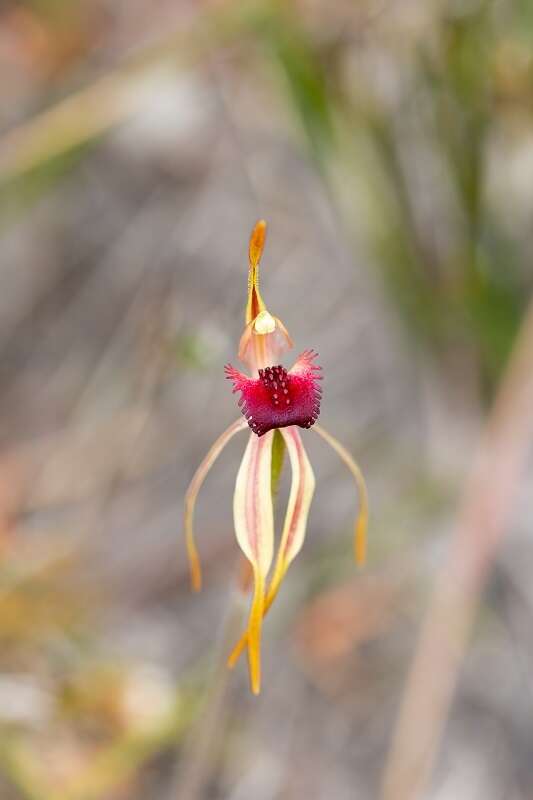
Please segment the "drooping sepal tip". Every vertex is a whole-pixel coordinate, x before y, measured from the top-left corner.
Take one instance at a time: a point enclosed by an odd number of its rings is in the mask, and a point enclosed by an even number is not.
[[[190,572],[190,576],[191,590],[196,593],[200,592],[202,588],[202,572],[199,558],[195,548],[188,547],[188,553]]]
[[[184,516],[187,554],[188,556],[191,590],[196,593],[200,591],[202,587],[202,574],[199,556],[194,539],[193,526],[193,520],[194,508],[197,492],[191,490],[190,486],[185,501],[185,511]]]
[[[325,430],[322,426],[315,424],[314,431],[326,441],[339,456],[351,472],[357,487],[359,498],[359,508],[354,529],[354,551],[355,561],[358,566],[363,566],[366,562],[367,538],[368,512],[368,492],[362,471],[349,452],[339,441]]]
[[[248,630],[248,654],[250,685],[251,690],[254,695],[259,695],[261,688],[261,634],[262,622],[264,614],[264,593],[265,589],[263,576],[258,568],[254,566],[254,592]]]
[[[293,427],[276,431],[277,436],[284,442],[291,463],[292,473],[291,489],[274,571],[264,598],[263,617],[267,614],[276,597],[290,564],[299,552],[304,542],[308,515],[315,487],[315,477],[299,434]],[[233,669],[249,640],[249,632],[246,631],[234,647],[227,660],[228,667]]]
[[[249,244],[249,258],[250,266],[257,266],[261,258],[264,247],[266,236],[266,232],[267,224],[265,220],[262,219],[257,221],[252,231]]]
[[[356,565],[362,567],[366,565],[367,547],[367,522],[368,522],[366,509],[360,509],[355,525],[354,548],[354,553]]]
[[[238,419],[223,432],[213,444],[194,475],[185,495],[184,512],[184,524],[187,554],[189,562],[191,586],[193,591],[200,592],[202,585],[202,575],[199,557],[195,542],[194,531],[194,512],[198,493],[210,469],[230,439],[238,432],[244,430],[247,426],[246,420]]]

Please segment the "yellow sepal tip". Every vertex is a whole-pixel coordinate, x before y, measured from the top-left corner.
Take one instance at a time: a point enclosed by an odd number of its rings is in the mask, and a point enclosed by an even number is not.
[[[259,289],[259,263],[261,259],[264,248],[266,236],[266,222],[260,219],[255,225],[250,238],[249,247],[248,295],[245,319],[247,325],[251,322],[262,312],[266,310],[266,306],[261,296]]]
[[[360,468],[346,448],[334,437],[325,430],[322,426],[315,424],[312,429],[326,441],[339,456],[351,472],[357,486],[359,497],[359,512],[355,524],[354,547],[354,552],[356,564],[360,567],[366,563],[367,538],[368,508],[368,494],[365,481],[362,472]]]
[[[277,566],[266,595],[263,607],[263,618],[267,614],[276,597],[288,567],[288,565],[285,561]],[[233,669],[237,663],[248,642],[248,631],[245,631],[229,655],[227,661],[228,668]]]
[[[195,542],[193,525],[196,500],[201,487],[210,469],[230,439],[238,432],[248,427],[245,419],[239,419],[229,426],[226,430],[214,443],[198,468],[186,492],[184,508],[184,522],[186,545],[190,570],[191,587],[193,591],[200,592],[202,585],[202,575],[199,557]]]
[[[261,688],[261,635],[262,623],[264,612],[264,579],[259,569],[254,565],[254,593],[248,629],[248,655],[251,691],[255,695],[259,695]]]
[[[293,428],[279,430],[286,445],[292,469],[292,483],[286,515],[273,574],[265,597],[263,609],[263,617],[267,614],[277,595],[291,562],[300,550],[304,540],[309,509],[314,491],[315,481],[312,469],[302,444],[299,433]],[[248,641],[248,632],[244,632],[228,657],[228,667],[233,668],[237,662]]]
[[[266,232],[267,224],[265,220],[262,219],[257,221],[252,231],[249,244],[249,260],[250,266],[257,266],[261,258],[264,248],[266,236]]]

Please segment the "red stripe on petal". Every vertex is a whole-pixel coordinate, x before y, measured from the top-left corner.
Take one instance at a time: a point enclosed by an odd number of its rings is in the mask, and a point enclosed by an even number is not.
[[[304,449],[299,432],[293,426],[282,431],[292,468],[292,481],[288,505],[272,578],[265,597],[263,613],[267,613],[276,597],[289,565],[301,549],[305,536],[309,510],[315,487],[315,481],[314,474]],[[228,658],[228,666],[233,667],[237,662],[248,641],[248,631],[241,637]]]
[[[237,475],[234,499],[234,517],[236,537],[242,550],[250,562],[257,565],[265,577],[271,564],[273,547],[273,518],[271,484],[271,457],[273,433],[260,440],[251,435]]]
[[[285,547],[285,555],[291,552],[292,546],[299,521],[306,489],[306,474],[304,458],[305,456],[300,436],[294,432],[287,432],[285,439],[286,442],[292,439],[295,448],[298,468],[298,473],[299,480],[295,497],[294,506],[290,515],[287,539]],[[289,450],[290,455],[292,450]]]

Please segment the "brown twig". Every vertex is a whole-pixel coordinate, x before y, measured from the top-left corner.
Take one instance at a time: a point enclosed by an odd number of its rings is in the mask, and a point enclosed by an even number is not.
[[[480,444],[465,490],[448,556],[438,576],[432,600],[423,625],[419,643],[409,675],[383,780],[382,800],[414,800],[420,797],[430,777],[433,764],[458,677],[458,673],[485,580],[495,559],[498,547],[508,531],[513,513],[516,491],[533,439],[533,302],[522,326]]]
[[[204,796],[206,786],[216,765],[216,751],[223,739],[230,694],[230,678],[232,673],[228,669],[226,663],[227,655],[241,631],[244,623],[247,603],[246,597],[240,590],[235,590],[231,596],[229,608],[223,628],[218,650],[218,655],[206,693],[204,709],[181,755],[176,776],[172,783],[169,800],[197,800]]]

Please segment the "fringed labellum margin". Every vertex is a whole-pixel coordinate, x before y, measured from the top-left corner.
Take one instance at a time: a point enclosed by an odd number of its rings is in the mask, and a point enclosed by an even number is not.
[[[225,368],[226,376],[233,384],[233,391],[240,394],[239,404],[243,417],[232,424],[215,442],[195,474],[186,495],[185,506],[185,529],[193,589],[201,589],[201,571],[193,533],[193,516],[197,495],[209,470],[225,446],[237,432],[250,428],[251,432],[237,476],[233,504],[235,532],[239,546],[250,564],[253,575],[253,592],[248,627],[227,660],[230,667],[235,664],[243,650],[247,648],[252,693],[258,694],[261,687],[261,642],[262,620],[274,601],[290,565],[304,544],[308,516],[316,481],[298,429],[313,428],[337,453],[352,472],[359,494],[359,509],[355,525],[354,549],[357,563],[362,564],[365,558],[368,511],[367,491],[361,471],[344,446],[317,424],[322,392],[319,384],[321,369],[315,362],[317,355],[313,350],[305,350],[288,371],[278,360],[292,347],[292,341],[283,323],[269,312],[259,290],[259,265],[266,237],[266,223],[261,220],[253,228],[249,246],[248,294],[245,315],[245,326],[239,346],[239,358],[248,367],[250,374],[246,375],[228,364]],[[268,578],[274,554],[274,533],[272,487],[274,431],[280,431],[288,454],[293,476],[286,514],[270,582]]]

